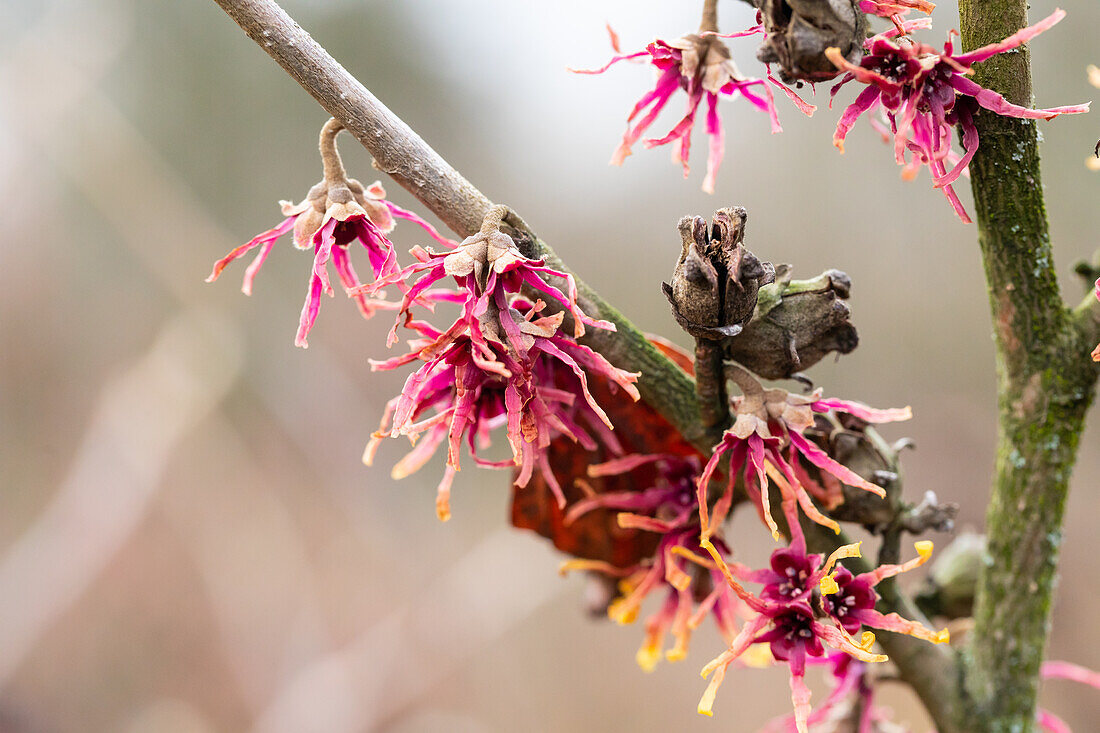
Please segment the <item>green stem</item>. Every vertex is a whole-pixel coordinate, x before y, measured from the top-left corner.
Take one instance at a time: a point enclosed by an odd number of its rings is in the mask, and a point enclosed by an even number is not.
[[[984,262],[994,327],[998,381],[999,438],[992,494],[986,520],[988,552],[979,580],[966,678],[970,702],[967,731],[1028,731],[1034,727],[1040,663],[1045,652],[1066,496],[1086,411],[1092,400],[1097,372],[1088,355],[1096,324],[1089,307],[1077,318],[1063,304],[1054,268],[1040,177],[1036,122],[1002,117],[983,110],[976,118],[981,144],[970,166],[979,240]],[[969,50],[1004,38],[1027,25],[1027,0],[960,0],[963,47]],[[1001,94],[1011,103],[1028,106],[1032,103],[1030,53],[1024,48],[977,65],[974,81]]]

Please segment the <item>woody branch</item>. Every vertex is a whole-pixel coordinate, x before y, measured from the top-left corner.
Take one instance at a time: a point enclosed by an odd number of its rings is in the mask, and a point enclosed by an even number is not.
[[[999,116],[983,111],[976,118],[981,144],[970,166],[980,246],[984,261],[995,337],[999,411],[999,436],[995,472],[986,523],[988,547],[977,590],[974,631],[965,675],[970,699],[969,731],[1030,730],[1034,725],[1040,666],[1045,651],[1068,485],[1086,412],[1093,398],[1098,369],[1088,356],[1100,332],[1100,308],[1094,296],[1073,311],[1064,305],[1054,268],[1041,182],[1036,122]],[[1027,24],[1027,0],[960,0],[962,43],[967,50],[1000,40]],[[977,67],[974,81],[1003,95],[1011,103],[1028,106],[1032,103],[1030,53],[1026,48],[985,61]]]

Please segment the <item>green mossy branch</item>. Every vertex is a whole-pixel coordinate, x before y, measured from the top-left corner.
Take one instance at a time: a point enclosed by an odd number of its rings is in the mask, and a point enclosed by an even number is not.
[[[1028,731],[1034,727],[1039,672],[1048,633],[1066,496],[1086,412],[1093,398],[1097,369],[1089,358],[1099,321],[1094,304],[1082,305],[1075,314],[1064,305],[1055,273],[1041,183],[1036,122],[1001,117],[983,110],[976,118],[981,144],[970,166],[979,240],[985,267],[995,337],[999,416],[998,447],[991,497],[986,520],[987,552],[978,583],[974,628],[968,650],[965,674],[969,702],[963,729],[971,731]],[[962,44],[966,51],[1004,38],[1028,25],[1026,0],[960,0]],[[1026,48],[998,55],[976,67],[975,82],[1004,95],[1012,104],[1032,105],[1030,54]]]

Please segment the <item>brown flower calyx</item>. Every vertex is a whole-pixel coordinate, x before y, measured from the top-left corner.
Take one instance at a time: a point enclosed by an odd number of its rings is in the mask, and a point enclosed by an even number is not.
[[[466,239],[444,258],[444,272],[451,277],[472,276],[481,292],[487,291],[490,272],[494,272],[499,276],[518,263],[527,259],[519,250],[513,239],[501,231],[502,222],[509,213],[509,208],[500,204],[490,208],[484,218],[480,231]],[[511,320],[518,324],[521,344],[527,349],[533,347],[536,337],[549,338],[557,333],[565,317],[565,311],[560,311],[530,320],[509,306]],[[487,339],[512,350],[510,340],[505,337],[501,323],[501,309],[493,298],[488,298],[485,311],[479,318],[479,324],[483,334]],[[542,300],[536,304],[536,310],[541,311]]]
[[[443,260],[446,274],[453,277],[473,275],[478,286],[484,291],[491,270],[495,270],[499,276],[510,266],[526,258],[522,254],[511,237],[501,231],[501,225],[509,209],[501,204],[490,208],[486,214],[479,232],[464,240]]]
[[[305,199],[296,204],[289,201],[280,201],[284,217],[302,214],[294,224],[294,245],[301,249],[307,249],[312,246],[312,236],[331,218],[343,222],[357,216],[367,217],[386,234],[394,228],[394,220],[389,210],[382,201],[385,197],[385,192],[380,183],[376,182],[365,188],[358,180],[348,177],[335,143],[335,137],[344,129],[343,124],[332,118],[321,129],[319,145],[323,168],[323,179],[311,188]],[[341,227],[337,226],[336,241],[341,245]]]
[[[731,80],[740,81],[744,78],[732,60],[729,49],[720,39],[713,35],[689,34],[666,43],[671,47],[681,51],[681,75],[688,81],[689,91],[701,87],[704,91],[717,93]]]
[[[801,432],[814,424],[814,413],[810,404],[820,397],[820,392],[810,396],[793,394],[783,389],[766,389],[753,374],[737,364],[726,364],[724,377],[737,385],[742,394],[730,400],[736,417],[731,431],[736,437],[744,439],[752,435],[771,436],[769,423],[778,422]]]
[[[849,322],[850,310],[845,302],[850,293],[851,281],[846,274],[838,270],[828,270],[812,280],[792,280],[790,265],[781,265],[775,268],[775,281],[760,287],[754,314],[740,333],[726,343],[727,357],[745,365],[762,378],[771,380],[799,378],[801,370],[808,369],[830,353],[849,354],[858,344],[858,335],[854,326]]]
[[[671,284],[663,283],[663,290],[671,305],[675,317],[680,326],[697,339],[720,340],[738,335],[756,310],[759,289],[774,280],[774,270],[770,263],[763,263],[743,245],[747,213],[743,207],[722,208],[714,213],[710,228],[702,217],[683,217],[678,226],[682,241],[682,251],[674,272]]]
[[[840,71],[825,55],[825,50],[832,47],[838,48],[849,63],[858,64],[862,56],[862,43],[867,34],[867,22],[857,0],[753,0],[753,4],[761,11],[767,37],[758,50],[757,57],[761,62],[778,64],[780,78],[786,82],[808,81],[813,82],[834,78]]]

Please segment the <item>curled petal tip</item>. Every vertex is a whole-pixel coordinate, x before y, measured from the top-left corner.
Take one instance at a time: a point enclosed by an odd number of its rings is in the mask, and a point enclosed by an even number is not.
[[[924,540],[915,543],[914,546],[918,554],[922,560],[927,560],[931,555],[933,553],[934,545],[932,541]]]
[[[950,643],[950,634],[949,629],[945,628],[937,632],[933,641],[938,644]]]
[[[647,645],[636,652],[636,661],[639,666],[644,672],[649,673],[653,672],[656,668],[660,659],[660,651]]]
[[[636,620],[638,613],[637,607],[629,608],[625,607],[621,600],[613,602],[609,606],[607,612],[610,619],[620,625],[628,625],[632,623]]]

